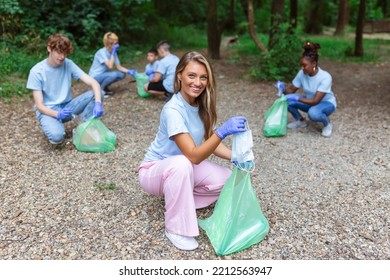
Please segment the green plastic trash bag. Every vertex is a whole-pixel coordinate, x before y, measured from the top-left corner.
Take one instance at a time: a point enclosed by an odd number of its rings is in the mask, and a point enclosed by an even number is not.
[[[137,92],[140,97],[145,98],[152,96],[144,90],[144,85],[149,82],[148,77],[145,73],[137,73],[135,76],[136,82]]]
[[[263,240],[269,231],[269,224],[262,211],[254,190],[251,183],[250,176],[250,172],[244,171],[235,167],[231,175],[225,185],[215,206],[213,214],[208,218],[204,220],[198,220],[199,226],[205,230],[217,255],[228,255],[245,249]]]
[[[98,118],[90,118],[90,119],[78,125],[76,129],[73,134],[73,143],[77,150],[85,152],[109,152],[114,150],[116,145],[116,135],[105,126],[102,121]]]
[[[265,118],[266,118],[263,132],[266,137],[273,137],[282,136],[286,135],[287,121],[287,99],[283,94],[280,98],[276,99],[272,106],[269,108],[265,114]]]

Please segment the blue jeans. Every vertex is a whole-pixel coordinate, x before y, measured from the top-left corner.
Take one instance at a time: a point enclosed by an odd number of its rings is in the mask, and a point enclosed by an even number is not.
[[[126,75],[124,75],[126,74],[119,71],[108,71],[110,72],[105,72],[96,76],[94,78],[100,85],[103,90],[108,86],[117,81],[120,80],[124,79]]]
[[[328,117],[336,110],[335,106],[331,103],[327,101],[323,101],[316,105],[310,105],[297,101],[292,101],[288,100],[288,110],[296,120],[303,118],[301,114],[298,110],[300,110],[307,113],[310,120],[314,122],[322,122],[324,126],[327,126],[330,122]]]
[[[58,111],[66,107],[67,108],[72,109],[73,115],[77,115],[81,114],[81,120],[87,120],[93,116],[93,112],[95,100],[94,95],[92,89],[80,95],[73,99],[69,102],[53,106],[52,109]],[[64,140],[65,134],[65,128],[62,122],[67,122],[73,119],[72,118],[66,119],[68,120],[61,121],[56,118],[49,116],[38,111],[36,107],[35,108],[36,115],[40,124],[45,135],[48,139],[50,143],[55,144],[59,144]],[[104,93],[102,90],[102,101]]]

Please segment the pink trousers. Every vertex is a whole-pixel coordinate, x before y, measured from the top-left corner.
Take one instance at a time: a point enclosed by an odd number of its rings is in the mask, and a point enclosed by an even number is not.
[[[139,168],[139,181],[142,187],[146,192],[156,196],[164,196],[165,204],[165,226],[168,231],[181,235],[188,236],[195,236],[199,235],[199,230],[197,220],[196,209],[206,207],[217,200],[222,189],[225,183],[231,174],[231,170],[206,160],[197,165],[193,164],[183,155],[179,155],[164,159],[159,161],[147,162],[142,163]]]

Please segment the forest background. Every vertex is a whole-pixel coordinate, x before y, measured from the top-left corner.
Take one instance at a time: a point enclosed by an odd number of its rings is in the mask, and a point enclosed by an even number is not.
[[[162,1],[156,0],[80,0],[76,1],[66,0],[0,0],[0,98],[7,100],[14,96],[24,96],[28,92],[25,88],[25,81],[32,66],[47,56],[45,45],[48,36],[54,33],[61,32],[70,37],[75,45],[75,52],[69,57],[88,72],[95,52],[102,46],[102,36],[109,31],[117,33],[120,38],[122,64],[130,67],[145,61],[145,52],[163,38],[170,41],[174,50],[205,50],[212,59],[220,59],[225,37],[240,44],[232,44],[228,58],[232,63],[247,65],[247,78],[264,80],[291,79],[297,70],[301,46],[304,40],[315,40],[322,45],[321,56],[339,61],[375,62],[389,53],[389,41],[378,39],[365,40],[362,35],[373,23],[382,22],[384,26],[390,17],[389,0],[223,0],[209,0],[205,1],[179,0]],[[377,46],[388,46],[382,49]]]

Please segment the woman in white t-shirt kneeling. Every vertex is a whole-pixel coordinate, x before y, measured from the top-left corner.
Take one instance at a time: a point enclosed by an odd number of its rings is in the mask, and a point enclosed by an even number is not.
[[[314,122],[320,122],[324,125],[322,131],[322,135],[325,137],[331,137],[333,126],[328,117],[336,110],[336,101],[335,96],[332,90],[332,78],[330,74],[322,69],[318,65],[318,50],[320,47],[319,43],[307,42],[303,46],[303,53],[300,61],[302,70],[300,70],[292,82],[292,85],[288,88],[284,90],[284,85],[281,83],[278,84],[284,94],[285,92],[288,103],[288,111],[291,113],[295,120],[286,126],[293,129],[306,127],[307,123],[305,119],[299,111],[302,111],[307,113],[310,120]],[[298,94],[294,94],[299,88],[303,88],[304,95]]]
[[[237,133],[246,131],[244,117],[232,117],[218,128],[214,130],[217,121],[215,80],[210,64],[204,56],[197,52],[188,52],[180,60],[176,69],[174,81],[174,93],[171,99],[164,105],[160,117],[160,124],[155,139],[151,144],[138,170],[139,181],[143,190],[152,195],[165,197],[165,236],[178,248],[184,250],[193,250],[197,248],[198,244],[194,237],[200,234],[197,221],[196,209],[206,207],[217,200],[226,181],[232,173],[230,169],[207,160],[211,154],[230,161],[232,152],[221,142],[226,136]]]

